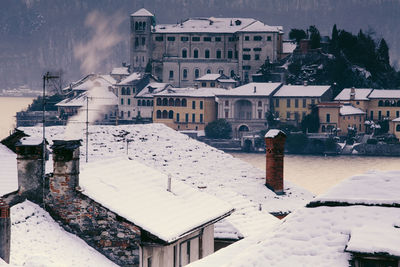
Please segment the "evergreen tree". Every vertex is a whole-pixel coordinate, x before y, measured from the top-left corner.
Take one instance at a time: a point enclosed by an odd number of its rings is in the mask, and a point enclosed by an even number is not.
[[[336,54],[338,51],[338,32],[336,24],[334,24],[332,31],[331,41],[330,44],[330,49],[331,53]]]
[[[307,37],[307,36],[306,32],[302,29],[291,29],[291,31],[289,33],[289,39],[294,40],[298,43],[300,40],[308,38]]]
[[[318,29],[313,25],[311,26],[310,26],[308,30],[310,33],[310,38],[311,48],[314,49],[321,47],[320,40],[321,42],[321,37]]]
[[[379,46],[377,52],[378,56],[378,60],[385,65],[390,65],[389,58],[389,49],[387,44],[385,40],[385,39],[382,38],[379,44]]]

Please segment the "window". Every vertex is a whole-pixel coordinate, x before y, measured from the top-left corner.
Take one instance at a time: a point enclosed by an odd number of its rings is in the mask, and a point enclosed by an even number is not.
[[[152,267],[152,257],[148,257],[147,260],[147,267]]]
[[[187,243],[187,251],[186,251],[188,263],[190,263],[190,239]]]
[[[223,75],[224,71],[223,69],[219,69],[218,72],[220,75]]]
[[[175,71],[171,70],[169,72],[169,77],[170,81],[172,79],[174,79],[174,72]]]
[[[321,131],[324,132],[326,132],[326,128],[323,124],[321,127]]]
[[[144,46],[146,42],[146,38],[144,37],[142,37],[142,46]]]
[[[262,101],[258,101],[258,107],[262,107]]]
[[[147,100],[146,104],[147,102],[147,106],[151,106],[151,104],[150,100]]]
[[[287,107],[290,108],[291,104],[291,100],[289,99],[287,99]]]
[[[207,69],[206,72],[206,74],[210,74],[211,73],[211,69]]]
[[[382,112],[380,111],[378,111],[378,120],[381,120],[382,116]]]
[[[238,51],[236,49],[235,54],[235,59],[239,58],[238,57]]]
[[[400,112],[400,111],[396,111],[396,118],[399,118]]]
[[[251,68],[251,66],[249,65],[243,65],[242,69],[243,67],[243,70],[250,70]]]
[[[185,79],[186,80],[188,76],[188,70],[187,69],[183,69],[183,79]]]
[[[247,54],[243,54],[243,60],[250,60],[251,58],[251,56]]]
[[[168,117],[169,119],[173,119],[173,113],[174,113],[171,109],[168,113]]]
[[[227,110],[225,110],[225,118],[228,118],[229,116],[229,111]]]
[[[253,39],[255,41],[261,41],[262,40],[262,36],[254,36]]]
[[[124,111],[121,111],[120,116],[122,118],[124,118]]]
[[[176,121],[179,122],[180,120],[180,115],[178,112],[176,115]]]
[[[258,119],[262,119],[262,112],[260,109],[258,112]]]
[[[210,85],[210,87],[215,87],[215,82],[211,82]]]
[[[306,106],[306,99],[302,99],[302,107],[305,108]]]
[[[138,102],[138,104],[136,105],[141,106],[141,100],[138,100],[137,104]]]
[[[161,42],[163,41],[163,36],[156,36],[155,39],[156,41]]]
[[[159,110],[157,110],[156,115],[157,118],[161,118],[161,111]]]
[[[222,54],[221,50],[217,50],[216,53],[216,58],[219,59],[220,59]]]
[[[298,99],[295,99],[295,108],[298,108],[298,103],[299,105],[298,100]]]
[[[126,93],[127,95],[131,95],[130,88],[128,88],[130,87],[126,88]]]
[[[130,105],[131,103],[131,99],[128,98],[127,100],[127,104]]]
[[[167,41],[173,41],[171,42],[175,41],[175,37],[173,36],[169,36],[168,38],[167,36]]]
[[[232,50],[228,50],[228,58],[231,59],[233,58],[233,51]]]
[[[128,111],[127,113],[128,119],[131,115],[130,114],[130,111]]]
[[[229,101],[227,99],[225,102],[225,106],[229,106]]]
[[[260,55],[259,54],[255,54],[255,60],[260,60]]]
[[[165,110],[163,110],[162,115],[163,120],[164,119],[168,118],[168,112]]]
[[[192,41],[196,42],[200,41],[200,37],[192,37]]]
[[[243,51],[246,52],[250,52],[252,50],[249,48],[243,48]]]
[[[202,87],[206,87],[206,82],[202,82],[201,85]]]
[[[370,111],[370,119],[373,120],[374,114],[374,112],[372,111]]]
[[[189,114],[187,112],[185,115],[185,122],[188,122]]]
[[[215,37],[215,42],[221,42],[221,37]]]
[[[186,99],[182,99],[182,103],[181,101],[182,107],[186,107],[187,105],[187,100]]]
[[[209,58],[210,56],[210,50],[206,49],[205,52],[205,58]]]
[[[135,47],[139,46],[139,38],[137,37],[135,37]]]
[[[388,117],[389,119],[390,115],[390,111],[387,111],[386,113],[386,117]]]
[[[175,101],[174,100],[173,98],[169,98],[168,105],[169,106],[174,106]]]
[[[230,77],[234,77],[235,75],[234,70],[231,70],[230,73]]]
[[[182,52],[182,58],[187,58],[187,49],[183,49]]]
[[[199,69],[195,69],[194,73],[195,79],[199,78],[200,74],[200,73]]]
[[[383,100],[379,100],[378,105],[379,106],[383,106],[384,104]]]
[[[181,106],[181,102],[179,98],[175,99],[175,106]]]
[[[196,102],[194,101],[192,101],[192,109],[196,109]]]
[[[168,99],[167,98],[163,98],[162,101],[162,106],[168,106]]]
[[[189,40],[189,37],[185,36],[182,36],[181,39],[182,42],[185,42]]]
[[[316,104],[315,103],[315,99],[312,99],[311,102],[312,105]]]
[[[250,39],[250,37],[249,36],[245,36],[244,39],[245,41],[249,41]]]
[[[204,37],[203,40],[205,42],[211,42],[211,37]]]
[[[192,121],[194,124],[195,120],[195,115],[197,114],[192,114]]]
[[[135,22],[135,29],[137,32],[138,28],[138,22]]]
[[[200,123],[203,123],[203,114],[200,114]]]
[[[198,49],[194,49],[193,53],[193,57],[196,58],[198,58],[198,53],[199,55]]]
[[[157,106],[161,106],[161,101],[162,103],[161,98],[157,98],[156,100],[156,104]]]
[[[400,132],[400,124],[397,124],[396,127],[396,132]]]
[[[124,105],[124,99],[122,97],[120,101],[121,105]]]
[[[121,95],[125,95],[125,87],[122,87],[121,91]]]
[[[275,107],[279,107],[279,99],[275,99]]]
[[[287,112],[286,116],[289,121],[290,118],[290,112]]]
[[[326,122],[329,123],[330,121],[330,114],[326,114]]]
[[[203,109],[203,101],[200,101],[200,109]]]
[[[261,51],[263,49],[259,48],[253,48],[253,51]]]
[[[271,39],[272,41],[271,36],[267,36],[267,41],[271,41]]]

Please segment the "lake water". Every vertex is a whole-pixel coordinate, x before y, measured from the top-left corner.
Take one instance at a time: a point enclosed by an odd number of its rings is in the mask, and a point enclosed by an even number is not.
[[[0,140],[9,135],[10,131],[14,129],[16,125],[16,117],[15,119],[16,112],[20,111],[28,107],[28,105],[32,103],[33,98],[17,97],[0,97]]]
[[[284,161],[284,177],[316,194],[321,194],[337,183],[351,176],[364,173],[369,170],[400,170],[400,158],[392,157],[372,157],[350,156],[334,156],[330,157],[314,156],[310,156],[286,155]],[[5,138],[16,125],[15,116],[16,112],[26,108],[32,102],[32,98],[8,97],[0,97],[0,139]],[[234,156],[248,162],[258,168],[265,170],[265,155],[262,153],[230,153]]]
[[[284,162],[284,178],[291,181],[316,194],[324,193],[330,188],[341,181],[347,178],[355,175],[364,173],[370,170],[400,170],[400,157],[376,157],[354,156],[334,156],[322,157],[324,156],[285,155]],[[230,153],[235,157],[239,158],[249,163],[258,168],[265,170],[265,154],[261,153]]]

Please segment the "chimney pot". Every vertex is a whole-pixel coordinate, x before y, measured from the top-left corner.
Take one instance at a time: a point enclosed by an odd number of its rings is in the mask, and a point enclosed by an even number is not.
[[[286,137],[285,133],[276,129],[272,129],[267,132],[265,136],[266,148],[266,186],[272,190],[279,195],[284,194],[283,166],[284,154],[284,148]]]
[[[8,204],[4,202],[4,201],[1,197],[0,200],[0,258],[1,258],[7,263],[9,263],[10,257],[11,232],[10,210],[10,208]]]

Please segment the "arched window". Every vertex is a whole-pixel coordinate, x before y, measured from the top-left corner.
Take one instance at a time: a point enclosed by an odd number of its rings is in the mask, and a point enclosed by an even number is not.
[[[128,118],[131,116],[130,111],[128,111],[127,114]]]
[[[262,101],[258,101],[258,107],[262,107]]]
[[[152,99],[151,101],[151,106],[155,105],[154,104],[154,101]]]
[[[183,69],[183,79],[187,79],[188,75],[188,70],[187,69]]]
[[[168,118],[171,119],[173,119],[173,115],[174,113],[171,109],[168,114]]]
[[[138,106],[141,106],[142,105],[142,101],[140,100],[138,100]]]
[[[206,49],[205,52],[205,58],[210,58],[210,50]]]
[[[137,32],[138,28],[138,22],[135,22],[135,29]]]
[[[230,77],[234,77],[235,75],[234,70],[231,70],[230,73]]]
[[[141,103],[142,106],[146,106],[146,104],[145,100],[142,100]]]
[[[216,58],[219,59],[221,58],[222,54],[221,50],[217,50],[216,53]]]
[[[162,103],[163,106],[167,106],[168,104],[168,99],[167,98],[163,98]]]
[[[139,22],[139,30],[142,30],[142,22]]]
[[[161,111],[159,110],[157,110],[156,115],[157,118],[161,118]]]
[[[157,98],[156,102],[157,106],[161,106],[162,100],[161,102],[161,98]]]
[[[384,105],[386,106],[390,106],[390,101],[389,100],[385,100],[385,104]]]
[[[187,100],[186,99],[182,99],[181,103],[183,107],[186,107],[187,105]]]
[[[141,29],[146,30],[146,22],[143,22],[143,28]]]
[[[400,100],[398,100],[397,103],[397,107],[400,107]]]
[[[400,132],[400,124],[397,124],[396,127],[396,131],[399,132]]]
[[[224,70],[223,69],[219,69],[218,72],[221,76],[224,72]]]
[[[321,127],[321,131],[323,132],[326,132],[326,129],[324,125]]]
[[[175,99],[175,106],[181,106],[181,102],[179,98]]]
[[[379,106],[383,106],[384,104],[383,100],[379,100],[378,105]]]
[[[207,69],[206,72],[208,74],[212,73],[211,72],[211,69]]]
[[[147,104],[146,102],[147,106],[151,106],[151,104],[150,100],[147,100]]]
[[[121,91],[121,95],[125,95],[126,94],[125,91],[125,87],[122,87]]]
[[[168,117],[168,113],[165,109],[162,113],[162,118],[167,118]]]
[[[199,54],[198,49],[194,49],[193,53],[193,57],[196,58],[198,58],[199,55],[197,54]]]
[[[199,69],[195,69],[194,74],[195,79],[199,78],[200,74],[200,70]]]
[[[187,58],[187,49],[183,49],[182,52],[182,58]]]
[[[130,88],[128,88],[130,87],[126,88],[126,94],[128,95],[132,94],[130,92]]]
[[[172,98],[170,98],[168,104],[168,106],[174,106],[174,99]]]

